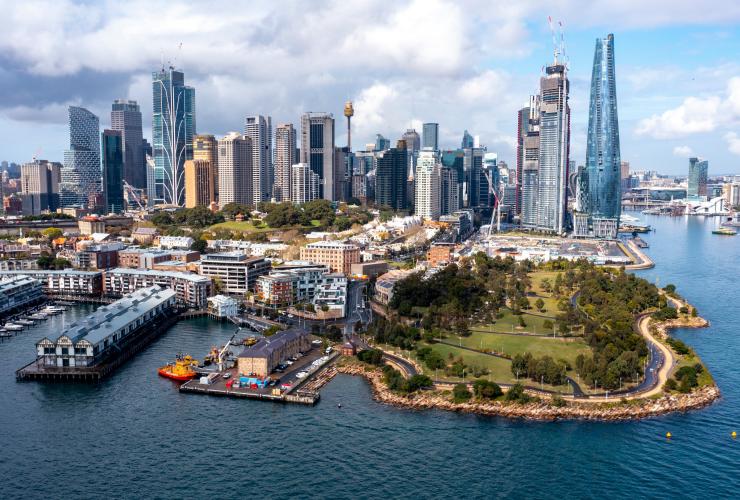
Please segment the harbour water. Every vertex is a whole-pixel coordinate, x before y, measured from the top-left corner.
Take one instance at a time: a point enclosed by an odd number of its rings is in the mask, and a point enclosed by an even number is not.
[[[641,274],[664,285],[671,282],[712,324],[710,328],[675,332],[699,353],[719,384],[724,398],[707,409],[634,422],[602,423],[569,421],[549,423],[508,420],[435,411],[412,412],[375,403],[364,380],[340,375],[323,389],[320,404],[310,407],[179,394],[174,383],[157,376],[156,369],[180,352],[202,356],[211,345],[224,343],[234,327],[201,318],[180,323],[98,386],[16,383],[14,370],[32,359],[35,340],[60,330],[63,322],[86,311],[78,307],[0,344],[0,462],[2,498],[119,498],[197,496],[228,498],[386,498],[501,497],[524,498],[656,498],[737,497],[740,485],[740,442],[729,435],[740,428],[740,315],[737,311],[740,269],[740,238],[711,235],[718,220],[640,216],[657,230],[644,236],[657,267]]]

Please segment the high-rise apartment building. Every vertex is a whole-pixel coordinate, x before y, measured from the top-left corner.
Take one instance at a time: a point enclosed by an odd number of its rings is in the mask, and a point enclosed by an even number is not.
[[[319,184],[320,180],[317,174],[312,170],[308,164],[304,163],[299,163],[291,166],[291,201],[295,204],[303,204],[319,198]]]
[[[291,194],[291,169],[293,165],[297,163],[296,152],[296,131],[292,123],[286,124],[279,124],[276,129],[275,136],[276,141],[275,152],[275,171],[273,196],[277,202],[289,201],[292,199]]]
[[[170,66],[152,74],[153,100],[153,120],[152,124],[154,169],[153,185],[147,185],[147,193],[150,204],[170,204],[180,206],[184,203],[184,162],[193,158],[193,138],[195,134],[195,89],[185,85],[183,73]]]
[[[215,201],[215,193],[213,165],[209,160],[186,160],[184,167],[185,173],[185,208],[193,208],[197,206],[209,206],[211,202]]]
[[[66,207],[91,207],[95,205],[93,200],[102,193],[101,184],[100,139],[99,118],[85,108],[69,106],[69,120],[70,148],[64,152],[64,166],[61,170],[60,194],[61,206]]]
[[[254,196],[252,188],[252,162],[253,156],[251,139],[236,132],[231,132],[218,141],[219,205],[221,209],[229,203],[236,203],[252,205],[254,201]]]
[[[596,40],[591,82],[586,162],[585,170],[587,191],[580,201],[584,201],[583,209],[590,219],[594,235],[615,238],[617,233],[621,211],[621,163],[615,74],[614,67],[614,36],[610,34],[605,38]]]
[[[205,134],[196,134],[193,139],[193,160],[198,160],[210,163],[210,170],[213,177],[212,181],[214,193],[213,201],[218,201],[218,143],[216,139],[213,135]]]
[[[102,134],[102,160],[103,182],[103,195],[105,210],[108,213],[122,213],[124,209],[124,191],[123,186],[125,165],[124,158],[124,151],[123,132],[116,130],[111,130],[105,129]]]
[[[131,100],[122,100],[118,99],[113,102],[111,112],[111,130],[121,131],[123,146],[123,178],[131,186],[144,189],[147,187],[146,182],[145,154],[142,127],[142,116],[138,102]]]
[[[441,165],[436,151],[428,150],[422,150],[419,155],[415,180],[415,200],[414,213],[426,219],[437,220],[441,214],[441,209],[440,205],[441,197]]]
[[[440,173],[440,211],[441,215],[448,215],[459,209],[458,186],[458,182],[457,171],[453,168],[442,166]]]
[[[422,127],[422,149],[426,149],[429,148],[438,152],[439,148],[439,123],[424,123]]]
[[[708,192],[707,188],[708,174],[708,161],[700,158],[693,157],[689,159],[689,168],[688,181],[687,198],[695,200],[706,199]]]
[[[409,209],[407,193],[407,183],[408,153],[406,143],[400,139],[395,147],[379,154],[377,158],[377,164],[375,180],[375,200],[377,205],[398,211]]]
[[[532,217],[531,213],[527,215],[526,225],[533,229],[561,234],[566,230],[567,190],[570,132],[569,83],[566,66],[558,62],[556,57],[555,63],[546,67],[545,74],[540,80],[539,123],[539,159],[537,177],[536,216]],[[526,224],[524,215],[521,223]]]
[[[271,198],[272,192],[273,175],[272,170],[272,120],[270,116],[255,115],[247,117],[245,121],[245,135],[251,139],[252,145],[252,153],[253,157],[252,162],[253,176],[252,180],[254,201],[255,205],[263,201],[267,201]]]
[[[21,189],[22,211],[24,215],[37,215],[45,211],[54,212],[60,206],[59,191],[61,164],[44,160],[33,160],[35,161],[21,165]]]
[[[307,163],[313,172],[317,174],[320,180],[319,192],[322,199],[332,200],[334,190],[335,168],[334,164],[335,150],[335,122],[332,114],[326,113],[307,112],[301,116],[301,132],[300,163]]]

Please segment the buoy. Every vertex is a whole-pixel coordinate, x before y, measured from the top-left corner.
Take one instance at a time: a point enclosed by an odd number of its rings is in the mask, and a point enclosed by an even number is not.
[[[737,433],[738,432],[734,431],[731,434],[731,436],[734,440],[737,436]]]
[[[667,432],[666,434],[666,438],[670,439],[672,436],[671,432]]]
[[[337,406],[339,408],[343,407],[342,406],[340,402]]]

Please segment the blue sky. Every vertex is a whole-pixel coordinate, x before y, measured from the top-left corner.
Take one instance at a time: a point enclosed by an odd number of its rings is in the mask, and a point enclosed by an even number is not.
[[[571,71],[572,158],[583,163],[590,73],[595,37],[615,33],[622,158],[636,169],[654,169],[665,173],[684,174],[691,154],[709,158],[711,174],[740,172],[740,2],[665,0],[616,2],[564,0],[557,2],[416,0],[390,3],[378,0],[249,2],[249,8],[236,1],[201,2],[152,0],[81,2],[71,0],[0,1],[0,8],[7,20],[0,41],[0,158],[23,163],[35,155],[60,161],[67,143],[66,106],[82,105],[101,116],[101,126],[108,126],[110,103],[117,98],[137,99],[142,106],[146,135],[151,123],[151,74],[165,58],[184,70],[188,83],[196,87],[197,131],[219,135],[242,128],[247,114],[270,114],[275,122],[298,122],[301,111],[330,111],[340,118],[344,99],[354,99],[353,140],[355,147],[373,140],[375,132],[396,140],[409,125],[420,129],[421,121],[439,121],[443,147],[457,147],[465,128],[501,157],[513,164],[516,111],[536,89],[541,67],[552,59],[552,44],[546,16],[563,21]],[[337,125],[337,143],[346,141],[343,126]]]

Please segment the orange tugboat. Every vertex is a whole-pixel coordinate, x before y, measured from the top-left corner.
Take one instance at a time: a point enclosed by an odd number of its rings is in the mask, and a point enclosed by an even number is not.
[[[198,361],[194,359],[189,355],[183,356],[178,354],[175,363],[171,363],[159,368],[158,372],[160,376],[166,377],[175,380],[182,381],[186,381],[194,378],[197,374],[193,367],[198,367]]]

